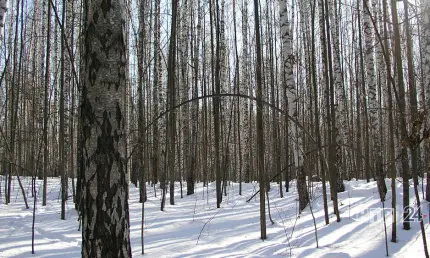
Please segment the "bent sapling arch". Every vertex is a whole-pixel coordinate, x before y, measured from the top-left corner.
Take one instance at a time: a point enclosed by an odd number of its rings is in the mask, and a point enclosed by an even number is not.
[[[149,130],[154,124],[156,122],[170,112],[179,108],[185,105],[198,101],[206,99],[224,97],[237,97],[252,100],[250,101],[255,101],[259,100],[255,97],[244,94],[232,93],[223,93],[219,94],[213,94],[201,96],[196,97],[180,103],[162,112],[147,124],[143,131]],[[305,134],[309,137],[310,141],[315,144],[317,144],[317,142],[311,134],[311,133],[304,128],[300,123],[300,122],[288,114],[288,112],[266,101],[262,100],[263,105],[265,105],[278,112],[284,115],[301,130]],[[321,152],[321,150],[314,150],[317,151],[321,159],[323,160],[325,168],[328,169],[328,162],[324,156]],[[137,150],[138,144],[136,144],[133,148],[127,159],[130,159],[134,152]],[[300,149],[301,154],[306,156],[306,152],[304,150]],[[353,150],[357,151],[353,146],[345,145],[345,147],[349,147]],[[292,139],[296,145],[298,143],[296,139]]]
[[[176,105],[162,112],[147,124],[143,131],[149,130],[154,124],[156,122],[163,117],[173,110],[177,109],[185,105],[198,101],[211,98],[228,97],[236,97],[241,98],[248,99],[252,101],[257,101],[257,98],[248,95],[235,93],[224,93],[220,94],[213,94],[201,96],[196,97],[183,102]],[[285,111],[270,103],[263,100],[262,102],[263,104],[284,115],[299,128],[302,132],[308,136],[311,141],[315,144],[317,144],[317,142],[312,136],[296,119],[292,117]],[[326,169],[328,169],[328,162],[324,156],[321,152],[322,148],[313,150],[310,152],[317,151],[318,155],[323,162]],[[366,158],[353,146],[344,144],[342,145],[358,153],[362,158]],[[133,148],[127,159],[129,159],[137,149],[139,144],[136,144]],[[309,154],[303,150],[299,148],[303,156]],[[274,178],[278,176],[278,175],[287,168],[283,168]],[[292,138],[295,144],[297,144],[297,139]],[[254,196],[259,193],[257,192]]]
[[[221,97],[236,97],[248,99],[252,101],[257,101],[258,99],[254,97],[248,95],[242,94],[238,94],[224,93],[222,94],[215,94],[196,97],[183,102],[172,107],[162,112],[149,123],[143,130],[146,131],[154,125],[154,123],[167,114],[172,111],[190,103],[201,100],[211,98],[217,99]],[[291,117],[288,113],[272,104],[271,104],[263,100],[262,99],[261,103],[284,115],[309,137],[312,142],[316,144],[316,140],[312,136],[295,118]],[[321,153],[321,150],[318,150],[319,155],[325,166],[328,170],[328,162],[325,158]],[[127,158],[128,160],[133,154],[139,145],[140,144],[136,144]],[[307,154],[298,146],[298,148],[303,155]],[[296,145],[299,145],[297,139],[293,139]],[[315,232],[317,240],[318,239],[316,230]],[[309,198],[307,202],[310,202]]]

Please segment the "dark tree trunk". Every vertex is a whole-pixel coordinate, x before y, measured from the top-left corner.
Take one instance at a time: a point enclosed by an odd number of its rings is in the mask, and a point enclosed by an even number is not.
[[[257,57],[256,72],[257,94],[257,118],[256,131],[257,135],[258,157],[258,171],[259,175],[260,195],[260,224],[261,234],[260,238],[263,240],[267,238],[266,233],[266,217],[265,210],[266,178],[266,174],[264,170],[264,147],[263,114],[263,105],[262,100],[263,96],[262,83],[262,67],[263,67],[261,46],[260,41],[260,33],[259,2],[258,0],[254,0],[255,25],[256,41],[256,53]]]
[[[45,74],[44,97],[43,121],[43,146],[44,150],[43,161],[43,185],[42,202],[42,206],[46,206],[47,184],[48,160],[48,112],[48,90],[50,83],[50,50],[51,46],[50,42],[51,28],[51,3],[52,2],[48,1],[48,7],[47,18],[48,16],[47,25],[47,29],[46,52]]]
[[[172,11],[171,30],[169,51],[168,64],[168,90],[167,94],[168,102],[168,107],[171,108],[175,106],[176,98],[175,75],[176,53],[176,33],[177,15],[178,1],[172,1]],[[175,170],[175,155],[176,123],[176,110],[169,111],[168,119],[167,130],[168,143],[166,147],[167,153],[167,163],[170,182],[169,186],[170,194],[170,204],[174,206],[174,192]]]
[[[65,221],[65,214],[67,194],[67,184],[68,182],[65,169],[65,157],[64,153],[65,149],[65,134],[64,115],[65,111],[64,109],[65,81],[65,32],[64,34],[65,26],[66,2],[67,1],[63,0],[62,4],[62,8],[61,41],[61,64],[60,87],[59,114],[60,118],[59,137],[59,167],[61,179],[61,219]]]
[[[215,134],[214,138],[215,144],[215,166],[216,188],[217,204],[217,208],[219,208],[222,201],[221,176],[221,171],[220,136],[221,138],[220,125],[221,121],[220,114],[220,101],[221,101],[219,97],[215,97],[213,101],[214,132]],[[215,10],[212,9],[214,8],[212,0],[210,5],[211,11],[211,26],[213,26],[213,20],[215,20],[216,34],[216,39],[215,68],[214,75],[215,89],[215,94],[220,94],[220,57],[220,37],[219,14],[220,10],[219,9],[218,0],[216,3]],[[212,17],[214,13],[216,17]]]
[[[399,123],[401,138],[401,142],[407,139],[406,111],[405,100],[405,92],[403,76],[402,60],[401,51],[400,34],[397,11],[397,3],[395,0],[391,0],[391,5],[392,19],[394,34],[394,56],[396,65],[398,92],[399,101],[398,105],[400,114],[399,115],[400,125]],[[410,229],[410,223],[407,218],[410,216],[408,207],[409,205],[409,162],[407,150],[407,146],[401,146],[401,157],[403,185],[403,205],[404,209],[403,216],[404,220],[403,223],[403,227],[406,231]]]
[[[302,210],[306,207],[309,202],[309,197],[308,190],[306,182],[306,174],[304,168],[304,166],[300,166],[298,169],[297,174],[297,185],[299,197],[299,212],[301,213]]]

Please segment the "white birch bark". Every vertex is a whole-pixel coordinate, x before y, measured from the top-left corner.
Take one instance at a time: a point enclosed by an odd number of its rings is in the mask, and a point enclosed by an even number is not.
[[[5,22],[5,18],[8,7],[8,0],[0,0],[0,39],[3,39],[4,30]]]
[[[329,93],[325,90],[328,78],[326,78],[326,74],[328,69],[326,66],[327,62],[327,43],[325,26],[324,9],[324,0],[317,0],[318,4],[318,20],[319,34],[321,54],[321,59],[319,71],[321,71],[319,83],[320,83],[322,92],[321,96],[325,99],[329,96],[326,95]],[[322,114],[322,120],[327,119],[328,110],[326,110],[325,105],[322,105],[320,114]],[[324,138],[322,133],[322,139],[326,138],[325,136]]]
[[[430,109],[430,2],[425,0],[421,0],[422,30],[422,39],[421,37],[422,43],[423,63],[424,77],[423,79],[424,87],[426,90],[425,94],[426,96],[426,110],[429,111]],[[427,113],[427,124],[430,124],[430,115]]]
[[[40,133],[39,138],[39,146],[43,146],[43,122],[44,96],[45,74],[45,43],[47,19],[45,16],[47,10],[46,9],[48,5],[46,0],[44,0],[42,5],[43,6],[39,7],[40,12],[37,16],[41,18],[40,26],[41,34],[41,38],[38,42],[38,57],[39,63],[38,67],[39,71],[37,71],[40,77],[38,96],[39,96],[38,103],[38,127],[37,131]],[[38,165],[37,163],[39,174],[39,178],[41,178],[43,173],[43,160],[42,155]]]
[[[65,35],[65,47],[65,51],[64,55],[65,59],[64,84],[64,159],[65,165],[66,177],[68,177],[69,168],[68,170],[69,163],[70,147],[71,142],[70,135],[70,113],[71,108],[70,103],[71,103],[70,99],[73,80],[72,77],[72,73],[71,64],[72,60],[70,56],[67,47],[68,45],[71,50],[73,48],[74,42],[73,32],[74,32],[74,19],[73,15],[74,11],[74,0],[66,0],[66,20],[64,21]]]
[[[189,5],[188,0],[184,0],[178,11],[179,15],[179,21],[181,21],[179,38],[181,39],[179,41],[180,69],[179,75],[180,79],[180,98],[181,102],[186,102],[189,98],[189,93],[190,85],[188,64],[189,62],[189,45],[190,39],[189,35],[190,27],[190,18]],[[180,167],[183,168],[185,173],[189,173],[190,163],[190,125],[189,114],[190,110],[189,105],[183,105],[181,109],[180,121],[179,122],[181,126],[180,130],[182,133],[182,155],[178,159],[182,160]]]
[[[160,10],[161,0],[155,0],[154,35],[154,77],[152,95],[152,102],[153,112],[152,116],[157,117],[159,113],[159,108],[164,106],[160,103],[162,100],[162,66],[160,36],[160,28],[161,24],[160,17]],[[160,132],[159,121],[155,121],[153,127],[153,141],[152,164],[152,171],[153,181],[156,185],[157,181],[162,172],[160,164],[161,160],[161,151],[160,144],[164,142],[160,138]]]
[[[290,27],[291,25],[288,17],[287,0],[279,0],[280,12],[280,27],[282,43],[282,54],[283,70],[281,74],[284,78],[286,85],[283,87],[286,87],[287,101],[286,101],[288,113],[292,118],[297,118],[296,104],[297,102],[297,93],[295,84],[294,79],[293,66],[295,62],[295,58],[293,53],[292,40],[292,32]],[[298,150],[301,147],[296,142],[294,150],[295,167],[300,167],[303,162]],[[293,123],[289,123],[291,129],[292,135],[295,139],[298,136],[296,131],[296,127]]]
[[[363,26],[365,42],[364,50],[364,54],[366,74],[366,87],[368,99],[369,125],[370,130],[369,134],[373,140],[373,145],[371,148],[373,155],[376,160],[380,153],[380,141],[378,133],[378,106],[377,96],[375,75],[374,40],[374,30],[371,18],[373,14],[372,10],[376,9],[376,1],[374,0],[371,1],[372,6],[370,5],[369,0],[363,0]]]
[[[220,33],[220,64],[221,68],[220,72],[221,86],[221,93],[227,93],[229,92],[228,85],[228,75],[227,71],[228,67],[228,59],[227,38],[225,20],[226,20],[225,13],[226,10],[225,5],[225,0],[221,0]],[[224,103],[224,100],[220,101]]]
[[[331,0],[329,6],[329,17],[331,26],[330,31],[332,39],[331,49],[333,60],[333,75],[335,95],[336,95],[335,102],[336,107],[335,112],[335,125],[334,130],[336,145],[336,159],[337,181],[337,188],[338,192],[343,192],[345,188],[342,182],[342,175],[341,171],[342,167],[342,143],[346,141],[346,135],[348,131],[345,109],[346,101],[344,92],[341,66],[340,45],[340,39],[339,35],[340,31],[339,20],[339,16],[337,12],[337,0]]]
[[[82,257],[131,257],[129,218],[128,207],[128,187],[126,165],[127,160],[125,140],[126,120],[124,97],[126,93],[126,74],[128,70],[128,61],[126,57],[125,25],[127,21],[125,14],[125,4],[124,0],[109,1],[95,0],[91,2],[85,2],[84,10],[85,30],[85,76],[82,88],[82,113],[83,151],[85,168],[83,189],[82,210]]]

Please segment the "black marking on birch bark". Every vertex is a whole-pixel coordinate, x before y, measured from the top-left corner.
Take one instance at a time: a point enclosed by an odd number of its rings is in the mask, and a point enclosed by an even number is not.
[[[91,139],[91,129],[92,125],[96,123],[96,119],[93,108],[91,103],[87,97],[87,88],[85,84],[84,84],[82,88],[82,101],[81,108],[82,130],[82,134],[83,140],[82,138],[83,147],[87,141],[87,139]],[[83,154],[86,158],[86,162],[85,167],[89,167],[89,156],[86,148],[84,148],[84,152]]]
[[[121,124],[122,116],[120,107],[118,102],[116,102],[116,109],[115,116],[117,124],[117,127],[120,128],[121,128]]]
[[[90,41],[90,36],[89,36],[90,34],[92,38],[94,34],[95,36],[96,34],[96,30],[95,25],[93,22],[89,22],[88,27],[86,31],[85,40],[85,47],[86,45],[85,54],[86,62],[88,65],[89,61],[87,60],[91,58],[90,53],[92,53],[92,45]]]
[[[102,227],[93,228],[93,232],[84,232],[85,238],[89,240],[90,244],[86,252],[93,254],[97,254],[98,243],[95,241],[98,239],[111,239],[112,241],[103,247],[100,251],[102,257],[123,257],[128,255],[128,249],[126,253],[122,253],[122,242],[125,241],[125,237],[119,238],[121,236],[125,235],[125,232],[116,232],[117,223],[120,223],[125,230],[129,229],[125,227],[127,217],[123,215],[121,200],[113,200],[118,197],[116,192],[120,191],[119,186],[124,184],[125,180],[125,176],[120,176],[119,182],[115,182],[111,187],[110,182],[113,165],[115,162],[118,169],[117,173],[123,174],[124,168],[124,160],[120,155],[119,151],[115,148],[114,141],[119,141],[119,138],[124,136],[119,136],[116,129],[112,136],[112,126],[110,120],[110,116],[106,110],[103,113],[103,121],[99,128],[101,132],[97,139],[97,149],[91,160],[87,159],[90,162],[95,162],[96,168],[96,172],[87,183],[89,186],[86,192],[86,196],[91,196],[88,190],[91,188],[91,184],[97,183],[96,207],[105,207],[105,211],[94,213],[89,198],[85,200],[88,221],[95,221],[96,225],[106,225]],[[86,106],[83,110],[84,118],[89,120],[87,124],[92,124],[97,123],[89,101],[86,97],[86,87],[84,87],[84,102]],[[111,221],[113,211],[117,213],[118,221]],[[121,120],[121,112],[117,103],[117,113],[116,118]],[[110,204],[117,203],[115,210]],[[109,187],[109,191],[105,190]]]
[[[102,0],[101,4],[100,6],[103,12],[105,19],[107,15],[108,10],[109,12],[112,6],[111,0]]]
[[[125,45],[126,39],[125,41],[124,35],[126,35],[125,30],[126,32],[126,23],[124,19],[121,19],[121,28],[122,32],[119,36],[119,40],[120,44],[119,43],[120,50],[120,54],[122,54],[126,52],[126,43]],[[122,61],[122,57],[121,55],[121,59]]]
[[[118,132],[115,128],[114,133],[114,139],[115,143],[118,143],[120,138],[118,134]]]
[[[116,172],[122,174],[123,170],[123,163],[120,154],[114,144],[114,137],[112,134],[112,128],[108,114],[105,110],[103,114],[103,124],[101,128],[101,134],[98,139],[98,151],[101,155],[97,163],[97,174],[99,174],[100,184],[111,189],[109,191],[105,191],[99,188],[99,193],[97,197],[97,205],[100,207],[106,206],[104,213],[98,214],[98,220],[103,222],[98,225],[105,225],[105,227],[98,228],[98,234],[106,236],[102,239],[112,239],[112,241],[101,250],[101,257],[120,257],[124,254],[118,253],[112,253],[116,250],[120,253],[121,247],[121,243],[122,239],[117,238],[125,232],[116,232],[117,223],[123,223],[124,218],[120,201],[113,198],[118,198],[117,194],[120,190],[118,185],[121,185],[123,177],[120,177],[120,182],[115,182],[112,186],[110,181],[113,164],[115,163],[119,171]],[[116,212],[118,217],[118,221],[112,221],[111,218],[113,212]],[[111,206],[112,202],[118,205],[115,209]],[[103,196],[104,192],[107,195]]]
[[[105,33],[100,34],[98,37],[98,39],[101,45],[102,49],[102,50],[105,54],[107,58],[109,57],[109,53],[112,46],[115,46],[116,42],[111,42],[113,43],[109,44],[108,39],[112,38],[112,31],[108,28]]]
[[[91,54],[89,66],[89,73],[88,78],[91,85],[94,85],[95,83],[97,78],[97,74],[100,68],[101,64],[102,63],[98,60],[97,55],[95,52],[91,53]]]
[[[93,20],[96,25],[98,22],[99,15],[97,11],[95,11],[93,15]]]

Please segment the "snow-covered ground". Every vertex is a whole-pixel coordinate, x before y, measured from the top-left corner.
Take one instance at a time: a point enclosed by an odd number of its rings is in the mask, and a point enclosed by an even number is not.
[[[313,219],[309,207],[298,217],[297,212],[298,203],[294,180],[291,184],[291,191],[280,198],[278,185],[272,182],[270,194],[270,211],[274,224],[267,218],[267,237],[265,241],[260,240],[259,209],[259,194],[248,203],[246,202],[258,189],[258,183],[243,184],[243,195],[239,196],[239,185],[235,183],[228,186],[220,209],[216,209],[215,186],[214,182],[207,188],[200,183],[196,185],[196,194],[180,198],[179,182],[176,184],[175,205],[171,206],[167,195],[166,208],[164,212],[160,212],[160,201],[161,193],[158,188],[156,197],[153,188],[148,188],[148,200],[145,204],[145,256],[150,257],[367,257],[385,257],[385,242],[383,216],[372,216],[378,212],[381,205],[375,182],[355,181],[346,182],[346,191],[338,195],[342,222],[336,223],[330,202],[330,225],[325,225],[322,201],[321,185],[314,182],[312,194],[312,209],[316,222],[319,247],[317,249]],[[81,233],[78,229],[78,217],[70,200],[67,205],[67,220],[60,220],[60,205],[59,198],[60,182],[58,178],[49,179],[48,194],[48,205],[42,208],[40,195],[37,203],[35,229],[35,254],[31,255],[31,232],[33,199],[30,192],[30,178],[22,180],[28,193],[30,209],[25,209],[21,193],[15,179],[11,205],[5,205],[3,199],[0,204],[0,257],[80,257]],[[412,230],[406,231],[402,230],[401,211],[397,215],[398,243],[391,243],[391,213],[386,211],[386,220],[388,232],[388,246],[390,257],[424,257],[422,240],[418,223],[412,223]],[[132,249],[134,258],[141,256],[141,207],[138,189],[131,185],[130,190],[130,216]],[[402,184],[397,181],[397,207],[402,208]],[[391,190],[389,190],[385,204],[387,208],[391,207]],[[425,220],[426,234],[430,235],[428,216]],[[411,188],[411,206],[416,202]],[[423,213],[429,214],[428,206],[425,202]],[[386,184],[390,188],[391,181],[387,179]],[[41,192],[39,180],[37,191]],[[4,178],[1,178],[3,191]]]

